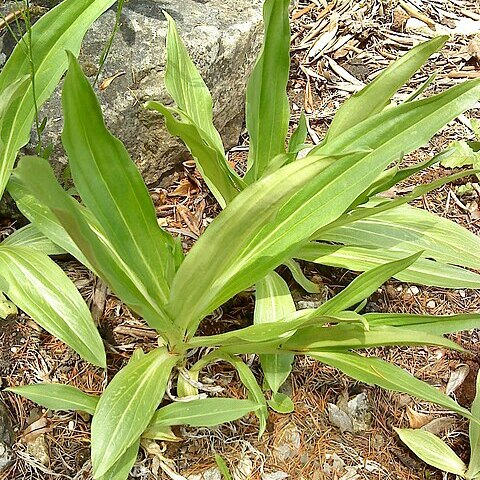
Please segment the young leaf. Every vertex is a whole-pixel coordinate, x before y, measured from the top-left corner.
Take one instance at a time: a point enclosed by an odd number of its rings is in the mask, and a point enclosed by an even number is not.
[[[372,248],[355,247],[325,244],[313,242],[302,247],[295,253],[295,257],[303,260],[330,266],[349,269],[355,271],[367,271],[385,263],[401,259],[405,253],[397,251]],[[428,259],[420,258],[413,265],[394,275],[394,278],[404,282],[447,288],[480,288],[480,275],[461,268],[434,261]]]
[[[50,96],[56,87],[67,67],[67,61],[64,50],[69,50],[78,55],[83,37],[92,23],[116,1],[114,0],[65,0],[40,18],[31,28],[32,54],[35,70],[35,90],[37,107],[41,106]],[[32,89],[32,81],[27,81],[13,110],[9,110],[7,121],[8,128],[0,128],[0,197],[2,196],[19,149],[28,143],[32,124],[35,116],[35,105]],[[0,90],[2,99],[5,91],[19,79],[31,75],[31,66],[22,41],[13,51],[0,73]]]
[[[469,427],[470,449],[470,462],[466,477],[469,480],[474,480],[480,478],[480,423],[471,421]],[[478,420],[480,420],[480,371],[477,375],[476,388],[476,395],[471,408],[472,416]]]
[[[12,247],[15,246],[21,246],[31,248],[47,255],[58,255],[66,253],[64,249],[55,244],[35,227],[31,224],[30,224],[17,230],[6,238],[0,245]]]
[[[250,400],[242,400],[227,398],[208,398],[182,402],[176,402],[163,407],[156,411],[147,429],[143,434],[143,438],[156,438],[156,433],[158,429],[170,426],[185,425],[197,427],[213,427],[228,422],[233,421],[259,409],[262,405]]]
[[[95,326],[88,308],[77,289],[64,272],[47,256],[30,248],[17,246],[12,247],[0,246],[0,287],[13,302],[50,333],[55,336],[75,350],[82,358],[94,364],[102,367],[106,366],[105,353],[102,340]]]
[[[319,293],[320,289],[318,285],[307,278],[304,274],[299,264],[293,259],[290,259],[286,261],[285,260],[284,265],[288,268],[294,279],[306,292],[311,293]]]
[[[285,414],[290,413],[294,411],[294,405],[292,399],[288,396],[281,393],[277,393],[272,396],[271,400],[267,401],[268,405],[275,411],[278,413]]]
[[[163,397],[171,371],[180,358],[172,355],[164,348],[158,348],[120,370],[112,380],[101,397],[95,412],[92,423],[92,461],[94,476],[97,479],[106,473],[139,438],[148,425],[156,409]]]
[[[98,480],[128,480],[129,474],[133,467],[137,458],[138,453],[140,446],[140,439],[139,439],[131,445],[119,459],[105,474],[98,478]]]
[[[413,48],[400,58],[394,62],[361,91],[353,95],[345,102],[335,115],[324,142],[337,138],[350,128],[380,112],[388,105],[393,94],[410,79],[413,75],[427,60],[432,54],[442,48],[448,38],[444,36],[439,36],[427,42],[424,42]]]
[[[161,305],[166,302],[169,292],[169,284],[175,272],[173,257],[173,237],[158,226],[153,204],[142,178],[122,143],[109,133],[104,123],[100,106],[93,90],[74,56],[69,53],[69,69],[65,80],[62,97],[65,121],[62,138],[68,157],[74,183],[84,203],[101,226],[109,242],[118,254],[136,275],[143,280],[145,289],[151,297]]]
[[[350,129],[317,152],[332,155],[348,151],[355,152],[334,161],[311,154],[305,158],[283,167],[276,172],[251,185],[237,196],[234,200],[213,222],[192,249],[179,269],[172,285],[169,310],[182,328],[187,328],[190,334],[195,330],[199,320],[237,293],[253,284],[289,257],[313,233],[338,218],[401,151],[408,152],[424,143],[447,122],[475,103],[480,96],[480,79],[463,83],[439,95],[386,110]],[[193,285],[191,281],[194,277],[198,279]]]
[[[365,383],[379,386],[386,389],[411,395],[442,406],[471,420],[472,416],[468,410],[462,407],[449,397],[430,385],[414,377],[401,368],[377,358],[365,357],[353,353],[339,352],[308,352],[308,355],[326,364],[336,368],[355,379]]]
[[[215,460],[218,468],[223,477],[223,480],[233,480],[233,478],[227,465],[225,461],[220,455],[216,454],[215,455]]]
[[[375,267],[356,278],[343,290],[332,298],[320,306],[318,310],[320,314],[335,314],[344,310],[366,299],[371,295],[384,283],[397,273],[402,271],[414,263],[420,257],[421,251],[411,256],[407,257]]]
[[[300,149],[304,146],[308,133],[307,124],[307,120],[304,112],[303,111],[299,119],[298,125],[296,129],[292,135],[290,139],[288,149],[288,153],[292,153],[295,154],[294,158],[296,158],[296,155]]]
[[[247,88],[246,109],[246,123],[250,139],[250,146],[248,162],[248,171],[246,177],[248,183],[260,178],[263,174],[271,160],[276,156],[285,152],[285,143],[289,122],[289,103],[286,91],[288,81],[290,64],[290,32],[288,12],[290,0],[265,0],[263,13],[265,28],[263,49],[249,80]]]
[[[49,383],[39,383],[30,385],[8,388],[6,390],[24,397],[46,408],[53,410],[69,410],[86,412],[93,415],[100,397],[93,395],[86,394],[77,388],[69,385]]]
[[[463,477],[467,467],[463,462],[448,445],[435,435],[427,431],[420,429],[399,429],[395,429],[403,443],[421,459],[428,464],[443,471],[448,472]]]
[[[258,282],[256,286],[256,296],[254,316],[254,324],[274,323],[295,313],[296,309],[295,304],[291,295],[287,284],[277,273],[272,272],[263,279]],[[291,371],[294,355],[289,354],[285,355],[268,354],[260,355],[260,362],[267,382],[271,390],[275,394],[288,377]]]

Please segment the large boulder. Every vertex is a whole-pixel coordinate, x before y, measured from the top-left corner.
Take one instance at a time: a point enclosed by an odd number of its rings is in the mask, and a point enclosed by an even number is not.
[[[187,158],[187,152],[184,146],[166,132],[163,120],[159,115],[145,110],[142,105],[148,98],[170,103],[163,84],[166,54],[165,48],[166,22],[162,11],[166,11],[176,20],[179,31],[194,61],[199,68],[212,94],[214,103],[214,121],[223,138],[226,148],[232,147],[238,140],[244,119],[244,104],[246,83],[258,53],[261,41],[262,25],[261,18],[262,0],[151,0],[131,0],[125,3],[120,28],[100,79],[110,78],[120,73],[106,89],[98,92],[108,126],[124,143],[139,167],[147,184],[153,184],[168,177],[179,163]],[[99,56],[111,33],[115,21],[116,11],[113,7],[95,23],[85,38],[80,57],[81,64],[86,74],[92,78],[96,75]],[[59,138],[62,127],[60,88],[42,110],[41,115],[49,117],[44,142],[52,142],[55,146],[51,161],[59,174],[68,163]],[[0,51],[0,66],[11,48],[11,43],[5,38]]]

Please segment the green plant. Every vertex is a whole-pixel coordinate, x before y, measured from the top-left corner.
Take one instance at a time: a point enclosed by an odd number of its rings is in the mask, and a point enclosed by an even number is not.
[[[469,433],[470,447],[470,462],[468,468],[464,463],[446,443],[436,436],[429,432],[421,429],[395,429],[402,441],[420,458],[428,464],[439,469],[456,475],[469,480],[476,480],[480,479],[480,427],[478,423],[470,421]],[[473,418],[480,419],[480,373],[477,377],[476,388],[476,395],[472,405],[471,411]]]
[[[39,142],[37,153],[44,154],[40,139],[45,122],[40,122],[38,110],[53,92],[67,68],[68,63],[65,57],[65,49],[78,53],[84,35],[95,19],[112,4],[115,0],[67,0],[46,14],[32,27],[30,17],[30,2],[26,1],[22,15],[26,28],[26,34],[18,42],[16,47],[0,73],[0,199],[3,194],[19,150],[29,141],[31,124],[35,123]],[[99,366],[106,366],[105,354],[101,338],[95,326],[88,308],[74,285],[49,256],[65,253],[63,249],[52,242],[31,224],[18,230],[0,243],[0,318],[15,313],[17,306],[27,313],[43,327],[73,348],[85,359]]]
[[[301,159],[296,158],[306,136],[302,123],[287,151],[284,146],[288,120],[287,84],[289,37],[287,0],[267,0],[264,8],[266,31],[264,48],[247,88],[247,124],[252,137],[248,173],[243,179],[228,165],[220,136],[212,123],[212,99],[179,37],[173,20],[169,18],[166,83],[177,107],[148,102],[147,107],[161,112],[171,133],[184,139],[209,187],[224,208],[185,257],[180,243],[159,227],[147,189],[122,143],[106,130],[95,94],[72,53],[63,91],[65,126],[62,138],[81,203],[62,190],[46,160],[25,156],[14,172],[8,188],[23,212],[43,234],[95,271],[125,303],[159,333],[161,346],[145,354],[138,350],[127,365],[117,373],[100,397],[88,396],[71,387],[56,385],[54,399],[47,395],[53,385],[40,384],[9,389],[52,409],[77,409],[92,412],[92,459],[94,478],[126,479],[142,439],[170,439],[173,425],[213,426],[255,412],[263,434],[268,413],[266,397],[250,369],[238,355],[252,353],[260,355],[268,388],[274,392],[269,405],[283,412],[292,408],[287,399],[276,393],[290,371],[293,355],[306,355],[339,369],[357,380],[413,395],[438,404],[478,423],[471,413],[444,394],[393,364],[353,352],[375,346],[433,344],[461,350],[442,334],[478,326],[479,314],[443,316],[361,313],[362,302],[392,276],[426,284],[440,284],[450,287],[480,286],[479,276],[456,265],[476,268],[479,239],[453,224],[404,205],[409,201],[459,175],[417,189],[411,194],[391,201],[375,196],[426,165],[403,169],[389,164],[428,141],[440,128],[473,105],[480,97],[480,81],[468,81],[434,97],[390,107],[390,98],[445,41],[444,36],[422,44],[397,61],[364,90],[350,99],[339,111],[325,140]],[[363,272],[348,287],[318,308],[296,311],[286,282],[273,270],[285,262],[309,288],[293,258],[305,258],[329,265],[346,254],[345,266]],[[235,368],[248,393],[247,399],[201,398],[159,407],[174,369],[183,373],[176,378],[178,395],[196,395],[200,370],[217,361],[228,362]],[[195,336],[200,322],[221,304],[256,283],[255,323],[247,328],[212,336]],[[364,239],[349,231],[368,221],[387,232],[381,244],[369,223]],[[186,353],[202,346],[211,351],[189,367]],[[330,235],[342,235],[342,245],[331,245]],[[394,232],[400,228],[412,234],[403,240]],[[462,243],[452,248],[452,241],[461,238]]]

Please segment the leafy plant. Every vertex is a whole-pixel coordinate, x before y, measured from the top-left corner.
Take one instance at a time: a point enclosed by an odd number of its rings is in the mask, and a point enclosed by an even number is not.
[[[446,472],[452,473],[468,480],[476,480],[480,478],[480,427],[478,423],[470,421],[469,435],[470,443],[470,463],[468,468],[464,463],[446,443],[436,436],[429,432],[421,429],[395,429],[402,441],[420,458],[425,462],[430,465]],[[476,394],[471,410],[472,416],[478,420],[480,417],[480,373],[477,377]]]
[[[387,69],[363,91],[349,99],[338,112],[324,141],[299,160],[296,154],[306,138],[302,122],[289,147],[285,149],[288,64],[288,1],[266,0],[264,9],[266,28],[264,48],[250,80],[247,95],[247,118],[253,146],[247,174],[242,178],[228,165],[220,136],[212,123],[212,98],[179,37],[173,20],[168,16],[166,85],[177,107],[150,102],[146,106],[163,114],[170,132],[182,138],[194,156],[207,184],[224,208],[185,257],[180,243],[159,227],[148,191],[122,143],[108,132],[93,90],[72,53],[63,91],[65,126],[62,138],[81,203],[62,190],[46,160],[30,157],[22,158],[7,187],[24,213],[43,234],[92,269],[126,304],[158,332],[161,346],[145,354],[138,351],[95,400],[70,387],[55,385],[56,398],[47,398],[50,383],[9,389],[53,409],[63,408],[58,399],[64,395],[64,408],[94,411],[92,425],[92,459],[94,478],[126,479],[142,439],[170,439],[173,425],[213,426],[253,412],[259,418],[260,434],[265,430],[268,401],[256,379],[239,354],[259,354],[272,397],[269,405],[283,412],[292,407],[277,391],[289,373],[294,355],[306,355],[339,369],[359,381],[410,394],[438,404],[478,423],[478,419],[448,396],[391,363],[354,352],[376,346],[432,344],[462,350],[442,334],[478,326],[479,314],[443,316],[361,313],[361,303],[392,276],[451,287],[480,285],[480,276],[460,267],[477,267],[480,240],[454,224],[405,206],[409,201],[458,176],[443,179],[391,201],[376,195],[422,168],[425,164],[403,169],[389,164],[428,141],[440,128],[476,103],[480,97],[480,81],[468,81],[436,96],[392,106],[389,99],[446,40],[444,36],[419,45]],[[296,310],[286,283],[274,270],[285,262],[310,289],[293,257],[328,264],[340,256],[346,267],[364,271],[349,286],[317,309]],[[195,397],[201,372],[210,362],[230,362],[247,390],[247,399],[201,398],[160,406],[170,378],[178,371],[177,394]],[[227,300],[256,283],[255,323],[247,328],[211,336],[195,336],[201,321]],[[211,352],[188,366],[188,351],[207,346]],[[376,226],[386,232],[387,242],[374,235]],[[452,245],[452,238],[461,238],[464,246]],[[364,241],[355,231],[365,229]],[[271,87],[271,71],[278,83]],[[410,236],[396,236],[399,228]]]
[[[44,122],[39,121],[38,109],[51,95],[66,70],[68,64],[64,51],[68,49],[78,54],[83,37],[89,27],[100,14],[113,4],[114,0],[67,0],[46,14],[33,26],[30,20],[30,3],[26,2],[23,16],[27,32],[17,45],[0,73],[0,199],[3,194],[19,150],[29,141],[31,124],[35,124],[39,138]],[[105,367],[106,363],[103,343],[91,317],[89,310],[76,288],[63,271],[48,256],[66,252],[39,232],[31,223],[0,242],[0,318],[15,313],[17,306],[27,313],[44,328],[76,350],[83,358],[94,364]],[[38,153],[44,153],[39,142]]]

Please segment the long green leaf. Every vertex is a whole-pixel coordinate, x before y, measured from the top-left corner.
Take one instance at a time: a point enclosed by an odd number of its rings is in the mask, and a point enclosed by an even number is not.
[[[335,314],[344,310],[364,300],[374,293],[379,287],[393,276],[407,268],[419,258],[421,251],[411,256],[375,267],[356,278],[343,290],[338,294],[319,307],[319,313],[326,314]]]
[[[145,438],[156,438],[156,433],[159,428],[163,428],[167,426],[186,425],[197,427],[211,427],[235,420],[259,409],[262,405],[250,400],[242,400],[227,398],[208,398],[183,402],[176,402],[161,408],[156,411],[147,429],[142,436]]]
[[[364,315],[369,325],[374,326],[385,326],[406,327],[410,330],[416,330],[427,333],[434,334],[447,334],[465,330],[469,330],[480,327],[480,314],[473,313],[471,314],[449,315],[423,315],[392,313],[369,313]]]
[[[332,350],[363,349],[381,346],[400,345],[436,345],[458,350],[464,350],[450,340],[438,334],[423,332],[413,329],[384,326],[376,326],[366,330],[363,325],[353,324],[341,324],[336,326],[328,327],[319,326],[307,327],[300,329],[282,344],[281,348],[289,351]]]
[[[98,366],[106,367],[105,353],[102,340],[96,328],[88,308],[75,286],[61,269],[47,256],[30,248],[17,246],[12,247],[0,246],[0,287],[15,304],[34,319],[37,323],[76,351],[81,357]]]
[[[265,0],[263,13],[265,28],[263,49],[249,80],[247,88],[246,109],[246,123],[250,139],[250,147],[248,161],[249,170],[246,177],[249,183],[261,177],[271,161],[276,156],[285,152],[285,143],[289,122],[289,103],[286,91],[289,76],[290,58],[290,32],[288,12],[290,0]]]
[[[480,478],[480,423],[472,422],[471,420],[469,427],[470,449],[470,462],[466,477],[469,480],[474,480]],[[472,404],[471,411],[474,418],[480,421],[480,371],[477,375],[476,386],[476,395]]]
[[[100,397],[87,394],[75,387],[69,385],[49,383],[39,383],[30,385],[8,388],[6,390],[22,396],[42,406],[52,410],[64,410],[83,411],[93,415]]]
[[[64,50],[69,50],[78,55],[83,37],[90,26],[99,16],[113,4],[115,0],[65,0],[42,17],[31,29],[32,47],[32,54],[35,72],[35,86],[37,106],[41,106],[50,96],[56,87],[67,67],[67,61]],[[19,149],[28,143],[31,128],[35,114],[35,107],[31,82],[28,82],[15,108],[9,112],[8,128],[1,128],[0,133],[0,198],[3,193]],[[0,73],[0,91],[2,98],[7,88],[19,79],[31,73],[31,67],[24,44],[20,43],[14,50]]]
[[[203,133],[200,129],[186,114],[179,110],[156,102],[151,101],[146,103],[146,108],[157,111],[164,116],[167,128],[171,134],[177,136],[182,139],[189,149],[192,155],[196,160],[198,169],[210,189],[223,208],[238,194],[244,185],[243,180],[234,173],[228,164],[224,153],[213,146],[209,139],[205,140]]]
[[[418,45],[394,62],[363,89],[348,99],[337,112],[328,131],[325,142],[342,135],[345,131],[384,109],[388,105],[393,94],[410,79],[413,75],[427,60],[432,54],[442,48],[448,37],[441,36]]]
[[[92,423],[92,463],[95,478],[99,478],[107,472],[137,440],[146,428],[163,397],[171,371],[180,358],[171,354],[164,348],[158,348],[123,368],[112,380],[101,397],[95,412]]]
[[[41,220],[47,234],[51,231],[55,231],[55,241],[68,249],[68,242],[62,242],[63,230],[59,230],[56,222],[60,223],[85,258],[88,264],[132,310],[143,316],[152,328],[156,328],[165,337],[169,337],[173,342],[178,341],[180,334],[176,332],[176,328],[161,307],[149,294],[144,285],[145,280],[137,275],[111,245],[102,229],[89,212],[81,206],[60,187],[49,164],[45,160],[31,157],[23,157],[20,161],[12,176],[12,180],[20,185],[23,190],[35,196],[39,203],[35,207],[34,215]],[[56,217],[56,221],[51,222],[50,212]]]
[[[421,459],[428,464],[445,472],[448,472],[463,477],[467,468],[465,464],[445,442],[430,432],[420,429],[395,429],[403,443]]]
[[[468,410],[458,405],[455,401],[432,386],[414,377],[402,369],[392,364],[376,358],[366,357],[351,353],[333,352],[310,352],[307,354],[320,361],[333,367],[337,368],[346,374],[362,382],[379,386],[386,389],[398,392],[406,393],[442,406],[467,418],[473,418]]]
[[[460,225],[424,210],[404,205],[380,213],[325,232],[321,237],[323,240],[335,242],[353,246],[360,246],[393,250],[401,252],[411,253],[424,250],[424,258],[432,258],[442,262],[476,269],[480,269],[480,258],[476,252],[480,252],[480,238]]]
[[[384,263],[401,259],[405,253],[391,250],[333,245],[317,243],[309,243],[298,250],[294,255],[300,259],[334,267],[345,268],[356,271],[367,271]],[[413,265],[393,276],[400,281],[446,288],[480,288],[480,275],[461,268],[426,259],[420,258]]]
[[[11,246],[9,247],[18,246],[28,247],[48,255],[57,255],[66,253],[65,250],[54,243],[35,227],[31,224],[30,224],[17,230],[6,238],[0,245]]]
[[[173,253],[173,238],[159,227],[156,218],[154,206],[141,176],[122,143],[109,133],[104,123],[100,106],[93,90],[74,56],[69,54],[69,66],[62,95],[65,123],[62,139],[69,158],[72,175],[76,187],[83,201],[101,226],[108,240],[118,254],[136,275],[144,281],[144,287],[151,297],[161,305],[166,302],[169,294],[169,284],[175,272]]]
[[[272,272],[263,279],[258,282],[256,286],[256,293],[254,319],[254,324],[274,323],[295,313],[296,307],[287,284],[277,273]],[[274,395],[286,380],[291,372],[294,355],[287,355],[265,354],[260,356],[261,365],[267,382]]]
[[[170,308],[172,318],[176,318],[181,327],[194,332],[200,319],[212,311],[233,295],[253,284],[291,255],[296,248],[316,231],[339,217],[351,204],[401,151],[407,152],[423,144],[444,124],[475,103],[480,96],[480,80],[461,84],[437,96],[389,109],[360,124],[326,145],[322,151],[335,156],[335,148],[356,152],[334,161],[312,155],[286,166],[248,187],[216,218],[192,249],[179,269],[172,285]],[[192,285],[191,281],[194,277],[198,280]]]
[[[290,259],[286,261],[285,260],[284,265],[288,268],[294,279],[306,292],[311,293],[319,293],[320,291],[319,285],[313,282],[306,277],[298,263],[292,259]]]

